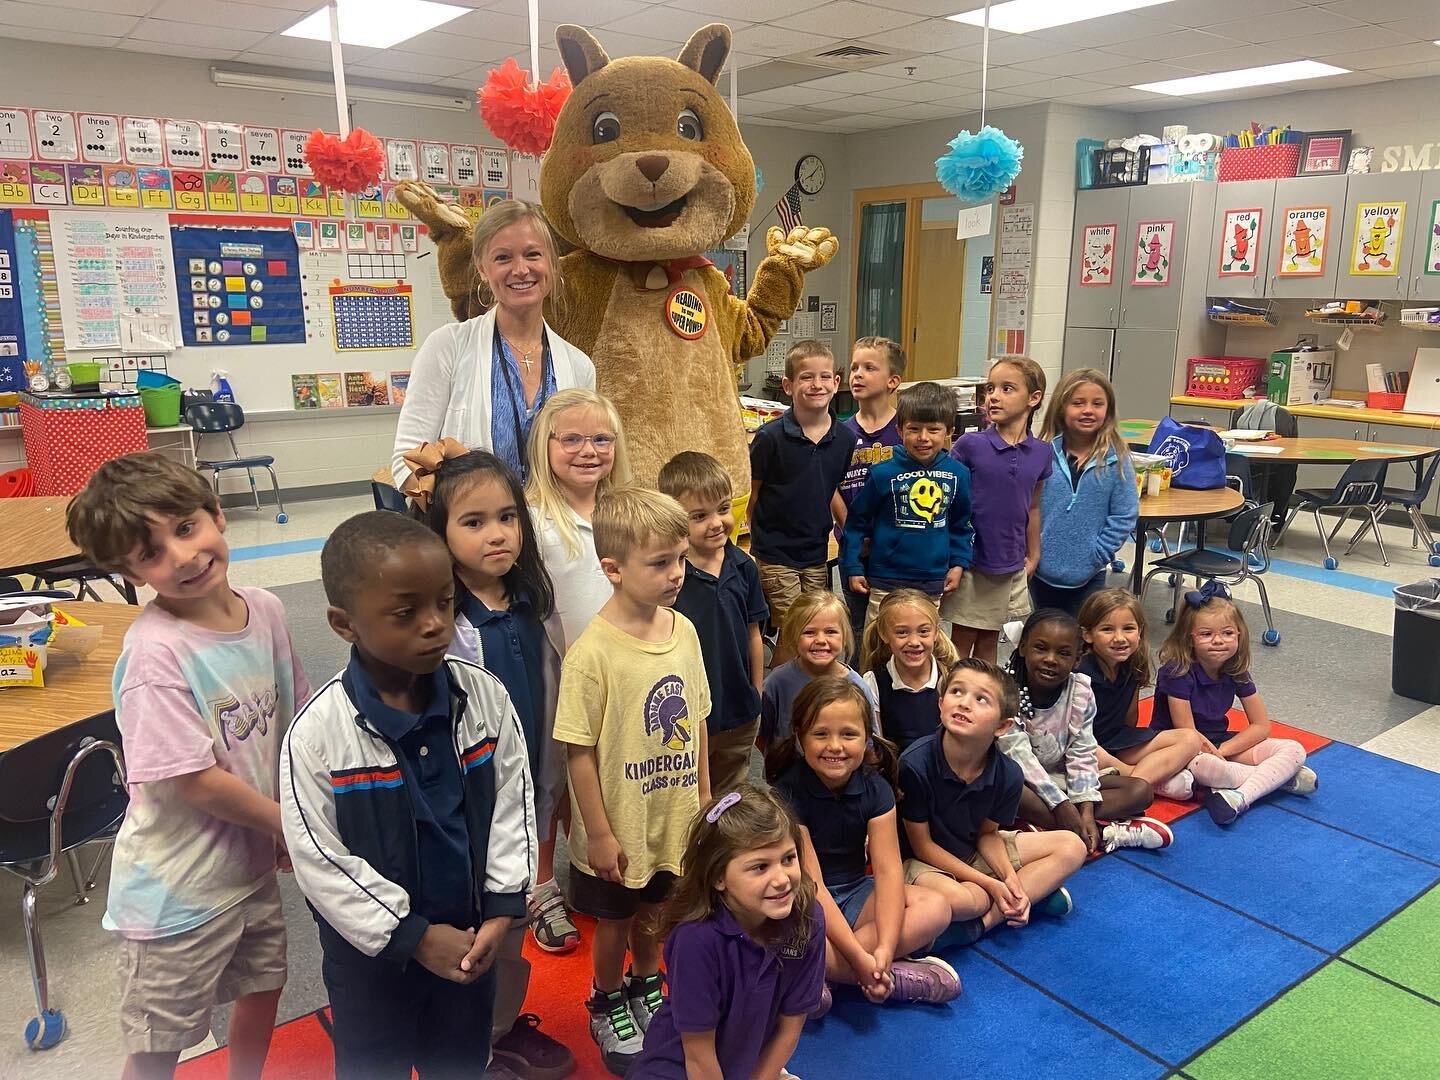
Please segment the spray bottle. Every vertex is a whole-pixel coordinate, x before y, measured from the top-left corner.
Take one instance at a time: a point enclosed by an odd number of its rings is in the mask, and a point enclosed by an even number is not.
[[[235,402],[233,391],[228,381],[228,372],[223,369],[212,369],[211,389],[214,401],[233,403]]]

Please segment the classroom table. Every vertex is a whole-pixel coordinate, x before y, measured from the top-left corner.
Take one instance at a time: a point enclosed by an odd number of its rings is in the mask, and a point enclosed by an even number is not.
[[[1269,439],[1254,443],[1237,442],[1227,453],[1238,453],[1257,463],[1349,464],[1358,460],[1413,461],[1440,452],[1440,448],[1430,446],[1342,439],[1297,437]],[[1148,447],[1157,425],[1156,421],[1145,419],[1122,420],[1117,424],[1121,435],[1129,445],[1142,449]],[[1245,451],[1247,444],[1280,451]]]
[[[81,558],[81,552],[71,541],[66,531],[65,520],[70,496],[14,498],[0,500],[0,574],[28,573],[69,562]]]
[[[1135,533],[1135,554],[1131,577],[1131,591],[1138,596],[1141,588],[1147,529],[1173,522],[1194,522],[1197,526],[1197,549],[1205,549],[1205,521],[1233,513],[1243,505],[1244,499],[1240,492],[1228,486],[1223,488],[1197,491],[1172,487],[1154,496],[1147,495],[1140,498],[1138,517]]]
[[[44,675],[45,687],[0,689],[0,754],[24,742],[109,711],[113,709],[112,684],[114,668],[122,650],[124,635],[143,609],[129,604],[59,601],[55,607],[87,624],[105,628],[97,648],[83,659],[59,650],[50,650]]]

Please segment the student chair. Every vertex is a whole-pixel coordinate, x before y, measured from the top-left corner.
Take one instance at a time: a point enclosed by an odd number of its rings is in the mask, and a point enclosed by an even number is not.
[[[99,852],[88,873],[82,870],[78,850],[85,845],[112,842],[127,806],[124,765],[113,711],[30,740],[0,755],[0,868],[22,878],[22,917],[38,1014],[26,1024],[25,1039],[32,1050],[50,1049],[67,1035],[64,1013],[49,1006],[47,973],[36,906],[36,891],[56,878],[63,855],[73,877],[77,905],[87,904],[104,851]]]
[[[1364,523],[1351,544],[1351,548],[1365,530],[1365,523],[1373,527],[1384,565],[1390,566],[1379,527],[1378,514],[1382,505],[1382,490],[1386,461],[1360,460],[1351,463],[1331,491],[1306,489],[1299,491],[1300,501],[1291,508],[1274,542],[1278,542],[1299,512],[1306,511],[1313,513],[1325,552],[1324,567],[1331,571],[1338,567],[1338,560],[1331,554],[1330,541],[1353,514],[1360,513]],[[1341,515],[1327,536],[1320,513],[1327,509],[1340,510]]]
[[[107,601],[92,587],[96,583],[102,582],[112,587],[127,604],[138,605],[138,596],[134,586],[121,575],[108,573],[83,560],[75,561],[35,571],[37,587],[50,590],[59,582],[73,583],[76,596],[71,598],[67,592],[61,594],[68,598],[89,599],[99,602]]]
[[[403,493],[392,485],[373,480],[371,482],[372,496],[377,510],[387,510],[404,514],[409,512],[408,501]]]
[[[1270,561],[1269,547],[1270,525],[1273,503],[1251,504],[1231,520],[1227,546],[1239,555],[1213,549],[1183,551],[1153,563],[1141,585],[1141,601],[1152,577],[1162,573],[1171,575],[1169,582],[1173,589],[1172,606],[1166,614],[1166,623],[1173,623],[1176,617],[1186,577],[1194,577],[1198,583],[1211,578],[1231,587],[1250,580],[1256,583],[1267,628],[1262,637],[1263,644],[1275,646],[1282,638],[1275,626],[1266,588],[1261,575],[1269,571]]]
[[[244,413],[240,406],[231,402],[199,401],[188,406],[185,412],[185,419],[196,433],[197,443],[204,435],[223,435],[227,438],[233,457],[226,459],[197,459],[197,469],[211,471],[213,485],[218,497],[221,472],[237,469],[245,469],[256,510],[261,508],[253,470],[263,468],[269,473],[277,505],[276,522],[284,525],[289,519],[284,509],[280,486],[274,468],[274,458],[270,455],[241,456],[233,436],[245,423]]]
[[[1228,454],[1226,471],[1242,473],[1250,478],[1244,489],[1249,496],[1259,501],[1273,503],[1272,526],[1277,532],[1282,528],[1289,501],[1294,492],[1299,466],[1294,463],[1269,461],[1240,454]],[[1298,437],[1298,424],[1295,417],[1286,409],[1272,402],[1262,401],[1249,404],[1237,412],[1232,422],[1234,429],[1273,432],[1281,437],[1290,438]]]
[[[1381,488],[1379,513],[1392,508],[1402,509],[1408,516],[1412,524],[1412,548],[1418,546],[1420,539],[1424,540],[1430,567],[1440,567],[1440,548],[1420,508],[1428,500],[1440,463],[1440,452],[1430,457],[1428,466],[1422,472],[1417,464],[1415,487],[1411,489]],[[1362,521],[1359,529],[1346,548],[1345,554],[1349,555],[1363,534],[1373,527],[1373,521]]]

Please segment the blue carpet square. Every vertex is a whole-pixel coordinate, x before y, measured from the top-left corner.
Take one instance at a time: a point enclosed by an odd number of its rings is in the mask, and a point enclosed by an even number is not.
[[[838,1077],[868,1075],[910,1075],[938,1077],[985,1077],[989,1080],[1033,1080],[1037,1077],[1064,1077],[1068,1080],[1150,1080],[1168,1075],[1169,1070],[971,950],[959,950],[945,955],[960,974],[965,991],[950,1005],[871,1005],[850,989],[837,990],[833,1011],[822,1021],[808,1024],[788,1068],[800,1077]]]
[[[1120,858],[1172,880],[1329,951],[1339,951],[1440,879],[1438,868],[1263,802],[1228,827],[1216,826],[1206,813],[1193,814],[1174,825],[1175,845],[1159,853],[1124,853]]]
[[[998,931],[976,946],[1064,1001],[1171,1063],[1181,1063],[1326,959],[1322,953],[1118,859],[1108,857],[1081,870],[1068,884],[1077,907],[1064,921],[1040,920],[1020,932]]]
[[[1320,787],[1312,796],[1272,795],[1275,804],[1322,822],[1440,865],[1440,831],[1435,824],[1440,817],[1440,774],[1345,744],[1334,743],[1315,753],[1309,762],[1320,778]]]

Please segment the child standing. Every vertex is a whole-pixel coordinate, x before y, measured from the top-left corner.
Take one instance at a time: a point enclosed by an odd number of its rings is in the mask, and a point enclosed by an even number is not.
[[[849,506],[862,489],[871,467],[892,459],[894,448],[900,445],[894,397],[905,373],[906,361],[904,352],[896,342],[882,337],[870,336],[857,339],[853,346],[849,374],[849,387],[858,411],[844,423],[858,437],[849,468],[839,487],[835,517],[838,540],[842,534]],[[848,581],[844,579],[842,591],[850,613],[852,631],[858,641],[864,628],[868,596],[850,589]],[[861,551],[862,566],[866,554]]]
[[[1280,790],[1299,795],[1309,795],[1319,786],[1315,772],[1304,764],[1306,753],[1298,741],[1270,738],[1271,723],[1263,701],[1249,676],[1250,642],[1247,624],[1223,585],[1210,581],[1200,590],[1187,593],[1176,623],[1160,650],[1161,669],[1157,681],[1152,726],[1158,729],[1193,728],[1203,737],[1203,749],[1225,761],[1213,777],[1196,770],[1196,778],[1215,787],[1205,798],[1205,807],[1216,824],[1228,825],[1271,791]],[[1237,732],[1228,731],[1227,711],[1238,696],[1248,723]]]
[[[911,856],[905,863],[906,882],[938,892],[948,902],[953,919],[968,922],[966,937],[974,940],[1001,923],[1024,926],[1034,912],[1064,917],[1074,908],[1063,882],[1084,863],[1089,851],[1077,834],[1064,830],[1037,833],[1000,830],[1016,821],[1024,784],[1021,770],[996,744],[996,735],[1009,727],[1018,707],[1018,690],[1012,678],[992,663],[972,657],[959,660],[944,677],[938,710],[940,727],[914,744],[900,757],[901,814]]]
[[[646,1033],[644,1052],[627,1075],[652,1080],[684,1080],[691,1077],[781,1077],[808,1015],[823,1007],[826,929],[814,881],[805,873],[799,853],[801,841],[798,824],[774,794],[746,783],[712,800],[692,822],[682,873],[661,915],[670,992]]]
[[[1025,623],[1009,668],[1021,692],[1017,723],[999,738],[1000,748],[1020,765],[1027,785],[1021,795],[1020,814],[1027,821],[1045,828],[1062,828],[1078,834],[1092,853],[1103,844],[1107,851],[1123,847],[1164,848],[1174,840],[1168,825],[1147,817],[1131,817],[1149,806],[1154,796],[1149,785],[1137,778],[1112,774],[1099,776],[1093,727],[1096,707],[1088,676],[1074,672],[1080,653],[1079,629],[1073,618],[1053,608],[1035,612]]]
[[[720,463],[709,454],[687,451],[675,456],[659,471],[658,489],[676,499],[686,513],[690,532],[684,581],[674,608],[694,624],[707,670],[711,707],[707,730],[711,789],[722,794],[741,784],[748,777],[751,753],[759,730],[760,697],[764,680],[764,657],[761,625],[768,612],[755,563],[729,539],[734,527],[731,482]]]
[[[437,536],[409,517],[375,510],[346,520],[331,534],[320,555],[331,628],[352,646],[349,664],[314,696],[286,733],[279,771],[284,825],[298,881],[316,917],[324,956],[322,971],[331,1006],[337,1077],[409,1077],[413,1067],[422,1075],[458,1075],[488,1060],[495,989],[494,961],[513,920],[522,918],[536,864],[534,803],[524,730],[501,681],[475,664],[446,656],[454,639],[454,577],[450,554]]]
[[[806,339],[793,344],[787,352],[783,388],[794,404],[780,417],[762,426],[753,438],[750,450],[752,485],[747,509],[751,534],[751,552],[757,564],[773,625],[783,625],[791,604],[803,593],[829,589],[828,544],[834,524],[832,501],[851,460],[857,436],[830,415],[829,407],[838,387],[833,352],[818,341]],[[783,664],[791,655],[783,640],[772,657],[773,665]]]
[[[766,778],[787,802],[801,825],[801,864],[818,883],[827,941],[826,979],[859,987],[869,1000],[947,1002],[960,995],[960,979],[951,966],[935,957],[910,958],[913,952],[927,948],[949,923],[949,907],[938,894],[905,884],[895,814],[893,747],[874,735],[869,699],[851,681],[830,675],[810,683],[795,702],[793,736],[777,743],[766,757]]]
[[[608,1069],[621,1076],[641,1050],[645,1031],[661,1003],[660,943],[654,918],[681,870],[687,826],[709,795],[706,726],[710,705],[708,682],[696,633],[689,620],[672,609],[683,583],[689,530],[685,513],[673,499],[654,491],[627,487],[609,494],[595,509],[595,547],[614,594],[565,655],[554,736],[567,745],[571,804],[569,898],[573,908],[598,919],[592,951],[594,985],[588,1001],[590,1029]],[[630,970],[625,967],[627,943],[631,954]]]
[[[957,659],[954,647],[940,630],[938,611],[932,601],[918,590],[902,589],[887,594],[874,621],[866,628],[862,650],[865,683],[877,705],[880,730],[901,755],[912,743],[936,730],[941,679]]]
[[[803,594],[791,607],[781,631],[781,641],[794,655],[794,659],[773,668],[764,681],[761,704],[760,745],[764,748],[774,741],[787,739],[792,729],[792,709],[797,696],[810,681],[829,675],[849,678],[868,696],[871,692],[860,675],[843,662],[855,649],[844,603],[834,594],[826,591]]]
[[[847,518],[842,549],[842,572],[852,590],[869,595],[866,623],[874,618],[886,591],[905,587],[917,588],[939,604],[941,596],[954,592],[971,561],[973,536],[969,470],[947,455],[956,413],[955,395],[950,389],[929,382],[917,384],[898,394],[897,417],[902,444],[890,461],[873,467]],[[861,561],[868,544],[868,561]]]
[[[1138,515],[1138,493],[1129,451],[1118,430],[1114,389],[1104,375],[1094,369],[1080,369],[1067,375],[1050,400],[1041,436],[1051,442],[1056,467],[1042,489],[1040,562],[1029,584],[1036,608],[1056,608],[1074,616],[1087,596],[1104,587],[1106,570],[1122,544],[1135,532]]]
[[[553,590],[541,558],[519,480],[510,467],[486,450],[467,452],[453,440],[444,440],[439,452],[461,450],[435,467],[433,490],[414,496],[429,528],[445,541],[453,560],[456,579],[455,632],[450,654],[484,667],[504,684],[524,731],[534,792],[540,867],[549,879],[555,856],[555,807],[564,793],[565,763],[552,734],[564,633],[553,613]],[[493,1024],[492,1055],[520,1075],[546,1075],[573,1068],[573,1057],[564,1046],[539,1031],[538,1020],[518,1022],[532,971],[521,953],[527,924],[515,919],[503,940],[495,964],[497,985]]]
[[[1053,470],[1052,448],[1030,434],[1031,417],[1043,398],[1046,382],[1043,370],[1029,357],[1006,357],[992,362],[984,392],[987,429],[960,437],[950,454],[969,469],[974,513],[974,554],[970,569],[943,602],[940,616],[953,624],[952,639],[958,654],[996,662],[1000,629],[1008,621],[1029,614],[1028,582],[1040,559],[1040,499],[1043,486]]]
[[[67,532],[89,560],[157,593],[128,630],[113,682],[116,719],[124,740],[130,802],[114,846],[105,927],[121,938],[121,1018],[128,1078],[169,1077],[181,1052],[207,1038],[215,1004],[235,1001],[230,1028],[231,1076],[258,1079],[267,1055],[280,993],[286,979],[286,932],[276,874],[277,862],[288,866],[277,799],[277,765],[281,735],[310,693],[278,600],[265,590],[230,586],[224,516],[215,494],[198,473],[158,454],[137,453],[103,463],[67,508]]]

